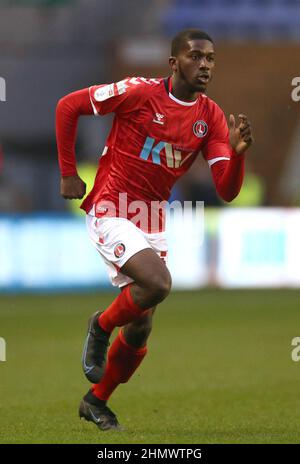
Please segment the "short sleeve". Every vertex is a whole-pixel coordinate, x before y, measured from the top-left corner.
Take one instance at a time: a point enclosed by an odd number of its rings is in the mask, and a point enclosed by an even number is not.
[[[138,110],[145,102],[149,96],[154,85],[159,83],[159,80],[153,79],[147,79],[140,77],[129,77],[116,83],[100,85],[96,85],[89,88],[90,99],[95,115],[102,115],[113,112],[118,113],[129,113]]]
[[[211,119],[210,124],[211,128],[209,132],[208,137],[205,144],[202,148],[202,153],[204,158],[208,163],[210,167],[216,162],[222,160],[229,160],[232,153],[232,149],[229,142],[229,131],[226,119],[224,113],[215,103],[211,113]]]

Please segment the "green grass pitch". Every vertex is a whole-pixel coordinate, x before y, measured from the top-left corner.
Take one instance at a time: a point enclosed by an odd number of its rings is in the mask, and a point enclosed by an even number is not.
[[[7,362],[0,362],[0,443],[113,443],[168,444],[237,443],[300,443],[300,364],[291,360],[291,339],[300,335],[300,292],[296,290],[274,290],[242,291],[204,290],[197,292],[173,292],[156,312],[153,331],[149,341],[149,352],[143,363],[130,381],[117,389],[108,403],[126,430],[122,432],[102,432],[93,424],[78,420],[78,403],[89,386],[82,373],[80,359],[89,315],[97,309],[106,307],[113,298],[112,294],[25,296],[0,296],[0,336],[7,340]]]

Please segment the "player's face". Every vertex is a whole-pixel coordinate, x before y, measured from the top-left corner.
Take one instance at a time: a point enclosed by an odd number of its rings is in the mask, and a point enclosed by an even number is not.
[[[212,74],[215,64],[215,56],[213,43],[207,40],[199,39],[195,40],[187,41],[186,48],[182,50],[176,59],[177,63],[175,70],[177,69],[178,76],[188,88],[189,92],[204,92],[212,78]]]

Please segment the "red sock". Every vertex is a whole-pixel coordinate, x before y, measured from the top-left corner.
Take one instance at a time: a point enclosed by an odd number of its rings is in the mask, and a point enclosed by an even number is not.
[[[141,363],[147,352],[147,346],[140,348],[133,347],[127,343],[121,329],[111,346],[108,352],[107,364],[104,375],[99,384],[92,385],[92,392],[99,400],[108,400],[112,393],[120,383],[126,383],[130,378]]]
[[[122,291],[119,295],[112,303],[100,316],[98,321],[102,329],[109,333],[111,333],[115,327],[121,327],[141,316],[143,312],[148,310],[141,308],[136,304],[134,302],[130,290],[131,285],[127,285]]]

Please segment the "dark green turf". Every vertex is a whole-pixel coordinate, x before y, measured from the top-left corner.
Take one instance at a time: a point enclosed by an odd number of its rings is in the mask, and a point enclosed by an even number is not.
[[[7,341],[7,363],[0,362],[0,443],[231,443],[300,443],[300,363],[291,361],[291,339],[300,335],[300,292],[291,290],[253,291],[226,291],[206,290],[193,293],[173,293],[157,310],[154,329],[149,344],[149,352],[140,368],[128,384],[120,386],[108,403],[126,429],[123,433],[98,431],[95,425],[79,420],[77,414],[79,401],[89,387],[81,371],[80,358],[86,330],[87,317],[98,308],[104,307],[112,300],[112,295],[16,296],[0,296],[0,335]]]

